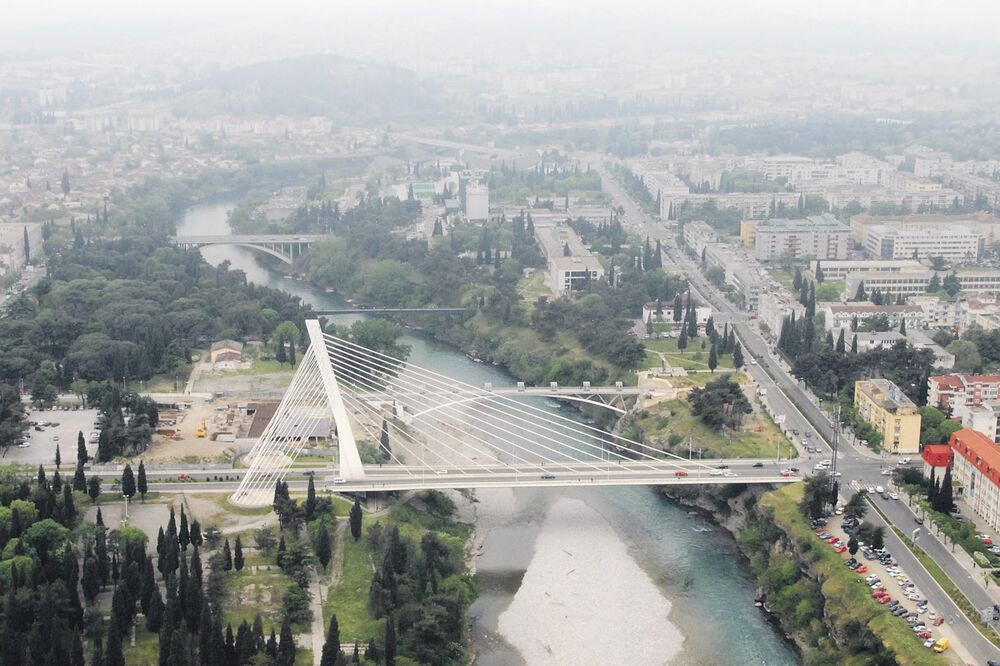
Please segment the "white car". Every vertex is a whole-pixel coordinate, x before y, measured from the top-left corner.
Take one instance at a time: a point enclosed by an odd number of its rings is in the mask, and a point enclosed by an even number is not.
[[[18,444],[18,448],[27,448],[31,446],[31,443],[28,441],[21,442],[23,443]]]
[[[739,476],[736,472],[729,471],[725,472],[724,477],[731,478]]]
[[[885,489],[881,486],[876,486],[875,491],[876,493],[881,494],[885,492]]]
[[[446,469],[437,469],[436,471],[435,469],[435,474],[440,475],[444,475],[448,474],[448,470]]]
[[[890,495],[889,495],[892,500],[897,500],[899,499],[899,495],[896,493],[890,493]]]
[[[346,479],[341,477],[338,477],[334,479],[334,484],[346,484]]]
[[[756,359],[751,357],[749,360],[749,364],[752,365],[757,365],[757,363]]]
[[[719,469],[713,469],[709,472],[710,476],[723,476],[723,470]]]

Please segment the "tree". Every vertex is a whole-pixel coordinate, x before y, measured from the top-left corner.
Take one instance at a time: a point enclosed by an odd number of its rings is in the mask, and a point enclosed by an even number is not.
[[[682,353],[688,345],[688,339],[687,330],[686,326],[682,326],[680,332],[678,339],[677,346]]]
[[[956,340],[947,345],[946,351],[955,356],[954,371],[969,374],[978,372],[983,367],[983,361],[977,345],[973,342],[969,340]]]
[[[851,354],[858,354],[858,338],[855,332],[852,337],[851,347],[850,350]]]
[[[844,513],[845,517],[853,518],[860,520],[864,517],[867,511],[867,505],[865,497],[865,491],[858,491],[851,496],[844,507]]]
[[[224,543],[222,556],[223,558],[223,570],[228,571],[232,570],[233,566],[233,561],[229,541],[227,538]]]
[[[844,354],[846,350],[845,333],[845,329],[841,328],[837,339],[835,347],[835,351],[839,354]]]
[[[241,540],[241,537],[238,535],[236,536],[233,559],[233,566],[236,571],[241,571],[244,566],[244,558]]]
[[[363,515],[359,500],[358,498],[355,498],[355,502],[351,509],[349,518],[351,534],[354,540],[357,541],[360,539],[362,533]]]
[[[332,546],[330,533],[325,523],[320,523],[316,537],[315,551],[317,559],[325,571],[329,563],[332,556]]]
[[[801,289],[803,280],[801,268],[797,266],[794,273],[793,280],[793,289],[798,292]]]
[[[89,457],[84,436],[82,431],[78,431],[77,446],[77,457],[78,463],[84,464],[88,461]]]
[[[821,284],[825,281],[825,277],[821,267],[819,259],[818,261],[817,259],[815,273],[816,282]]]
[[[343,655],[341,651],[341,644],[338,620],[336,614],[332,614],[330,620],[328,630],[322,651],[320,666],[338,666],[342,663]]]
[[[269,554],[276,544],[276,541],[273,529],[269,526],[263,526],[254,531],[254,537],[255,545],[259,551]]]
[[[101,477],[93,476],[87,480],[87,492],[93,503],[96,503],[101,493]]]
[[[68,170],[64,169],[64,171],[61,177],[61,188],[64,196],[68,195],[70,191],[70,180]]]
[[[78,462],[74,475],[72,484],[73,490],[80,492],[87,492],[88,486],[87,480],[84,473],[83,467],[83,463]]]
[[[134,475],[130,464],[126,464],[122,474],[121,485],[121,493],[130,499],[133,497],[136,491],[136,487]]]
[[[278,666],[294,666],[296,649],[290,623],[287,617],[282,620],[278,650]]]
[[[733,350],[733,364],[736,369],[742,368],[744,364],[744,357],[741,345],[739,343],[735,343]]]
[[[863,280],[859,281],[857,289],[855,295],[854,300],[860,302],[867,300],[864,282]]]
[[[307,520],[311,520],[315,517],[316,505],[316,492],[314,480],[314,476],[310,475],[308,482],[307,495],[304,507],[305,515]]]
[[[860,547],[856,537],[853,533],[849,538],[848,545],[848,551],[852,557],[856,554]]]
[[[394,666],[397,647],[397,642],[395,620],[391,614],[387,619],[385,632],[384,653],[383,658],[386,666]]]
[[[713,341],[709,353],[708,362],[708,366],[711,372],[714,373],[714,371],[718,366],[718,359],[716,345]]]
[[[682,298],[679,292],[675,297],[674,300],[672,318],[674,322],[681,322],[683,314],[682,311],[683,305]]]
[[[954,509],[952,481],[952,469],[949,465],[945,471],[940,487],[939,491],[936,496],[936,504],[934,508],[939,512],[948,514]]]
[[[55,452],[55,457],[54,459],[57,470],[61,467],[61,456],[59,444],[57,442]]]
[[[925,290],[926,293],[935,293],[941,290],[942,286],[941,281],[938,274],[934,273],[927,286]]]
[[[85,599],[91,604],[95,602],[97,595],[100,591],[101,585],[101,579],[96,559],[92,557],[86,557],[84,561],[83,571],[81,579],[81,583]]]
[[[112,621],[108,623],[107,646],[103,666],[126,666],[122,649],[121,636],[121,631],[114,619],[114,614],[112,614]]]
[[[148,486],[146,474],[143,461],[140,461],[138,472],[138,478],[137,489],[142,498],[143,502],[148,491]]]

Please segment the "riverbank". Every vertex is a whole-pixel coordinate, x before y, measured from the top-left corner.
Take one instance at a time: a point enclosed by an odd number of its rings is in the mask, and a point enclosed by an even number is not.
[[[560,498],[548,511],[535,544],[533,557],[512,602],[499,618],[499,630],[508,642],[516,648],[528,664],[667,664],[682,651],[684,637],[679,628],[668,620],[672,607],[648,575],[631,557],[626,546],[604,518],[580,499]],[[608,639],[609,619],[629,617],[627,638],[623,635],[620,640]],[[581,636],[605,636],[600,641],[581,640]]]

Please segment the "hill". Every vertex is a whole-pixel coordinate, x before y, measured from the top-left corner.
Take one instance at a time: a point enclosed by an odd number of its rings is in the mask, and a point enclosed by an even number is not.
[[[258,63],[222,72],[189,84],[182,91],[174,106],[175,114],[190,117],[203,117],[221,113],[237,115],[281,115],[304,116],[323,115],[343,119],[391,119],[410,118],[435,111],[440,107],[437,89],[413,73],[393,65],[359,61],[335,55],[311,55]]]

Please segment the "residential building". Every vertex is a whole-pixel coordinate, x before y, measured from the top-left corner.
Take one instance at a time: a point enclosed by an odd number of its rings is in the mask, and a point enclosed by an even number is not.
[[[803,220],[771,220],[757,226],[755,234],[754,255],[758,260],[767,261],[788,258],[846,259],[850,233],[849,228],[837,221],[832,215],[825,214],[818,216],[811,216]]]
[[[1000,447],[986,436],[979,432],[969,429],[963,429],[952,433],[949,444],[954,453],[952,472],[953,487],[960,486],[965,500],[980,517],[993,529],[1000,529]]]
[[[805,308],[790,292],[782,288],[764,290],[758,297],[758,320],[761,325],[766,328],[772,338],[776,340],[780,334],[783,321],[794,314],[797,321],[805,317]]]
[[[243,344],[237,341],[226,339],[212,343],[210,350],[210,361],[214,369],[220,369],[233,370],[237,369],[242,359]]]
[[[921,417],[915,404],[898,386],[886,379],[873,379],[856,381],[854,404],[859,417],[869,424],[882,435],[882,449],[890,453],[917,453],[919,449],[920,427]]]
[[[587,248],[574,230],[568,224],[557,224],[553,225],[535,224],[535,234],[546,260],[547,279],[546,284],[556,295],[565,295],[584,286],[587,281],[601,279],[605,274],[604,269],[595,255]]]
[[[815,274],[817,263],[821,266],[825,280],[835,281],[844,279],[848,274],[856,272],[881,272],[896,273],[914,270],[923,270],[924,266],[920,262],[911,259],[897,260],[882,260],[814,260],[810,262],[810,270]]]
[[[761,192],[732,192],[724,193],[689,194],[685,196],[675,198],[671,203],[672,209],[668,211],[669,216],[665,219],[676,219],[677,215],[684,207],[695,208],[711,201],[720,209],[734,208],[740,212],[743,219],[751,219],[762,220],[777,212],[795,209],[799,205],[801,193],[795,192],[779,192],[775,193]]]
[[[676,210],[677,203],[683,200],[690,192],[688,186],[675,175],[668,171],[657,171],[643,173],[643,182],[651,197],[660,201],[660,208],[658,212],[661,219],[668,219],[671,210]]]
[[[923,325],[929,328],[958,331],[964,328],[963,323],[965,316],[964,302],[940,298],[936,295],[925,295],[907,297],[907,303],[921,308],[924,312]]]
[[[740,236],[743,243],[744,247],[751,248],[755,247],[756,237],[756,230],[760,223],[760,220],[751,220],[745,219],[740,221]]]
[[[859,326],[870,320],[884,315],[888,321],[890,329],[899,329],[901,321],[906,320],[907,328],[920,328],[923,312],[920,307],[909,305],[879,305],[866,301],[841,304],[837,303],[818,304],[817,308],[825,313],[825,329],[831,331],[841,328],[850,328],[853,321],[857,320]]]
[[[963,225],[941,226],[933,224],[925,225],[908,225],[901,227],[883,224],[867,225],[863,246],[873,257],[883,259],[910,259],[938,257],[957,262],[971,262],[977,260],[982,254],[984,243],[982,235],[969,227]]]
[[[689,247],[700,257],[707,244],[714,243],[718,243],[720,239],[716,231],[703,221],[696,220],[684,224],[682,233],[685,244]]]
[[[853,332],[848,328],[844,328],[845,341],[850,343],[855,335],[857,339],[857,351],[864,352],[879,348],[890,348],[900,341],[905,341],[911,346],[917,349],[927,349],[931,351],[934,357],[934,367],[944,370],[948,370],[954,367],[955,357],[928,337],[920,329],[910,329],[905,336],[897,330],[878,332]],[[833,332],[834,337],[838,336],[840,332]]]
[[[976,375],[951,374],[930,376],[928,380],[928,403],[941,409],[954,412],[961,405],[974,406],[1000,399],[1000,375]]]
[[[721,243],[711,243],[705,245],[705,263],[708,268],[718,267],[725,271],[725,283],[731,286],[743,296],[745,309],[750,310],[757,310],[759,303],[759,298],[768,280],[766,271],[757,263],[742,258]]]
[[[971,429],[984,435],[992,441],[996,441],[998,429],[998,419],[1000,419],[1000,403],[995,402],[960,407],[953,416],[960,418],[963,428]]]

